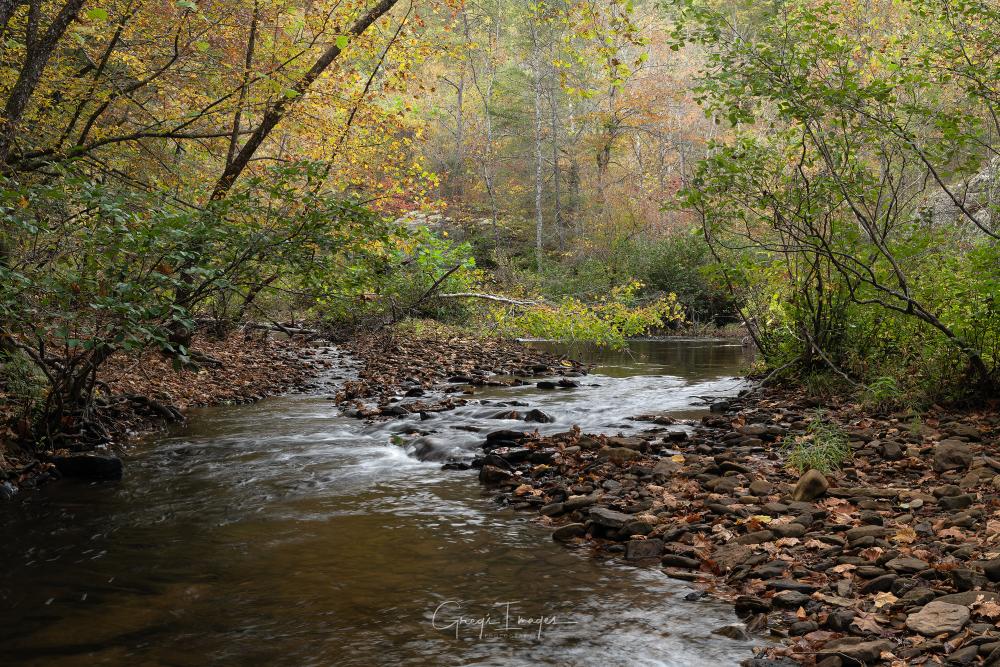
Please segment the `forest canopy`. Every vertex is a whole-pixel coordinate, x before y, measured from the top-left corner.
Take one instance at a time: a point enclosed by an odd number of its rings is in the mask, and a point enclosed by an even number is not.
[[[743,325],[770,372],[804,381],[837,383],[886,401],[932,400],[995,393],[1000,375],[1000,267],[997,214],[1000,11],[993,2],[961,0],[735,2],[727,0],[513,2],[509,0],[168,1],[0,0],[0,334],[4,392],[33,436],[58,440],[68,424],[86,424],[101,390],[98,370],[113,355],[159,350],[183,369],[199,364],[192,333],[209,329],[220,335],[247,321],[282,327],[303,320],[338,328],[379,327],[411,317],[431,317],[488,332],[591,340],[621,345],[628,336],[695,326]]]

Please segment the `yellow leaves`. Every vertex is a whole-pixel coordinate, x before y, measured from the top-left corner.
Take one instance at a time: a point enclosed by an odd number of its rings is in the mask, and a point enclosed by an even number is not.
[[[917,535],[915,531],[912,527],[903,525],[899,527],[894,535],[890,539],[899,544],[913,544],[917,539]]]
[[[898,598],[890,592],[883,592],[877,594],[874,599],[874,605],[877,610],[885,606],[890,606],[896,602]]]

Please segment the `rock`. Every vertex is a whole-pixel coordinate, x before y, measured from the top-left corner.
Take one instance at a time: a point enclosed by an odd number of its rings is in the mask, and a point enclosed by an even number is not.
[[[18,489],[8,481],[4,480],[0,485],[0,499],[5,500],[11,500],[17,493]]]
[[[880,444],[880,452],[883,458],[890,461],[894,461],[902,459],[904,456],[904,451],[899,442],[891,441],[885,441]]]
[[[659,539],[648,539],[644,540],[630,540],[626,545],[626,560],[637,560],[647,558],[656,558],[660,556],[663,550],[663,542]]]
[[[997,601],[1000,594],[990,591],[969,591],[945,595],[936,599],[935,602],[942,602],[952,604],[965,606],[967,607],[977,602],[980,597],[985,601],[989,601],[993,602]]]
[[[857,527],[846,531],[845,536],[849,542],[855,542],[861,539],[869,537],[876,538],[887,536],[893,531],[881,526],[866,525]]]
[[[895,574],[886,574],[873,578],[860,587],[861,592],[867,594],[879,592],[887,592],[891,590],[893,584],[899,576]]]
[[[588,495],[577,495],[569,496],[563,503],[563,509],[567,512],[585,508],[595,504],[600,497],[599,493],[596,492]]]
[[[752,482],[749,487],[749,490],[752,495],[760,497],[770,495],[772,492],[772,483],[762,479],[757,479]]]
[[[642,454],[635,450],[622,447],[607,447],[600,450],[599,459],[604,460],[609,460],[617,465],[620,465],[625,462],[641,458]]]
[[[775,533],[769,530],[761,530],[751,532],[739,537],[735,540],[737,544],[746,545],[754,545],[772,541],[775,539]]]
[[[906,628],[926,636],[934,636],[944,633],[952,634],[961,630],[970,619],[970,612],[969,607],[935,600],[927,604],[917,612],[906,617]]]
[[[538,409],[533,409],[524,414],[523,420],[527,422],[546,423],[550,423],[556,420],[551,416]]]
[[[771,605],[766,599],[754,596],[739,595],[734,602],[736,616],[743,618],[760,613],[768,613],[771,609]]]
[[[779,537],[784,538],[794,537],[795,538],[803,537],[806,533],[806,527],[800,523],[794,522],[789,523],[775,523],[769,524],[769,530]]]
[[[807,594],[792,590],[786,590],[776,593],[772,599],[772,603],[778,607],[790,609],[796,609],[807,604],[812,599]]]
[[[735,568],[746,562],[752,554],[752,550],[748,547],[744,545],[734,543],[730,543],[717,548],[711,557],[722,572],[726,572]]]
[[[662,557],[661,564],[665,567],[674,567],[684,569],[700,569],[701,563],[698,559],[686,557],[675,554],[666,554]]]
[[[491,465],[485,465],[480,469],[479,478],[480,483],[487,485],[498,485],[512,483],[516,482],[516,476],[511,472],[497,466]]]
[[[972,505],[975,499],[971,494],[964,494],[962,495],[942,497],[939,502],[940,507],[946,510],[952,511],[957,510],[964,509]]]
[[[652,473],[654,477],[666,478],[672,476],[682,469],[683,465],[668,458],[663,458],[658,461],[654,467]]]
[[[969,446],[961,441],[948,439],[942,441],[935,447],[933,456],[932,467],[937,472],[945,472],[951,470],[966,470],[972,463],[972,454]]]
[[[829,484],[824,475],[817,470],[811,469],[801,476],[797,483],[793,492],[793,499],[797,501],[811,501],[821,496],[827,491]]]
[[[827,643],[819,651],[818,658],[823,659],[833,656],[839,656],[842,660],[845,658],[853,662],[845,662],[845,664],[853,664],[866,665],[879,663],[881,654],[892,649],[892,643],[886,640],[867,641],[858,637],[845,637]]]
[[[990,581],[995,582],[1000,581],[1000,558],[979,562],[978,564],[983,570],[986,576]]]
[[[886,567],[900,573],[909,574],[916,573],[924,570],[929,567],[928,563],[920,559],[908,557],[897,557],[886,562]]]
[[[101,455],[86,453],[52,457],[51,461],[62,476],[94,480],[120,480],[123,475],[123,464],[120,458],[112,455]]]
[[[566,542],[576,538],[586,535],[586,526],[581,523],[571,523],[558,527],[552,534],[553,541]]]
[[[556,502],[554,503],[546,504],[539,509],[539,513],[544,516],[556,516],[565,512],[564,504],[560,502]]]
[[[591,507],[589,515],[592,522],[605,528],[618,529],[622,528],[625,524],[633,519],[633,516],[625,513],[615,511],[605,507]]]
[[[743,625],[729,625],[728,626],[724,626],[711,631],[711,634],[725,637],[731,639],[741,641],[746,641],[750,640],[750,636]]]
[[[948,664],[965,665],[971,664],[975,661],[979,654],[979,647],[973,645],[971,646],[966,646],[955,651],[948,656]]]
[[[488,443],[494,443],[498,441],[506,441],[517,442],[526,438],[528,434],[524,432],[505,429],[491,432],[486,435],[486,439]]]

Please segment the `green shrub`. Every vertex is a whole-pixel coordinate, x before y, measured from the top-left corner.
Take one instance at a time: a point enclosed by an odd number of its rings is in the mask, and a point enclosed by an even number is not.
[[[815,469],[825,474],[840,468],[843,463],[850,458],[851,454],[848,437],[840,427],[825,420],[821,413],[810,422],[804,435],[798,436],[789,436],[783,443],[787,464],[795,469],[801,474],[810,469]]]

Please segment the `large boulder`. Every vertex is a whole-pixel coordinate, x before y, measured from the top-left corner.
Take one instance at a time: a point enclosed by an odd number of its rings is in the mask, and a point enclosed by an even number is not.
[[[811,469],[801,476],[793,492],[793,499],[796,501],[812,501],[826,493],[829,487],[829,483],[823,474],[819,470]]]
[[[934,636],[945,633],[952,634],[961,630],[968,622],[970,618],[970,611],[967,606],[935,600],[927,604],[918,611],[906,617],[906,628],[926,636]]]

